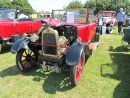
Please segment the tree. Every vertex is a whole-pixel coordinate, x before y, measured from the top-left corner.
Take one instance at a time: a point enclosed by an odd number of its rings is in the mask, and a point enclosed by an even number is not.
[[[18,10],[21,12],[19,13],[30,14],[36,13],[36,12],[28,2],[28,0],[12,0],[13,7]]]
[[[86,3],[84,5],[85,8],[89,8],[94,9],[96,8],[96,2],[92,1],[94,0],[88,0],[90,1],[86,1]]]
[[[10,0],[0,0],[0,7],[3,8],[13,8],[13,6]]]
[[[80,1],[76,0],[74,1],[69,3],[69,4],[66,8],[70,9],[73,8],[71,9],[76,8],[82,8],[83,6],[83,5]]]
[[[130,12],[130,6],[129,8],[130,4],[130,0],[87,0],[85,4],[84,5],[85,9],[87,7],[93,9],[95,13],[96,13],[101,10],[102,12],[102,10],[106,10],[110,11],[110,10],[114,11],[119,12],[119,8],[122,7],[123,7],[125,12],[128,13],[130,13],[129,10]]]

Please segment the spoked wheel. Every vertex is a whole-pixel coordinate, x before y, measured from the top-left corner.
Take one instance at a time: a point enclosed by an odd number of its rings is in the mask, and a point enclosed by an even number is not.
[[[106,33],[110,33],[109,34],[113,33],[113,28],[112,28],[108,30],[106,30]]]
[[[20,71],[25,72],[29,71],[36,66],[36,62],[38,57],[37,56],[36,54],[29,50],[22,49],[18,51],[20,52],[17,53],[16,59],[16,62],[17,66]]]
[[[77,65],[73,66],[71,66],[70,71],[70,80],[72,85],[76,86],[79,82],[81,79],[82,74],[83,72],[85,60],[85,56],[84,51],[81,56],[80,61]]]

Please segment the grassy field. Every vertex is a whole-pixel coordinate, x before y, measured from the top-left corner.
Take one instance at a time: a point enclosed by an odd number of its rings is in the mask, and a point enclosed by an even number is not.
[[[107,34],[101,35],[100,40],[101,38],[99,47],[95,50],[94,54],[88,58],[81,81],[78,86],[74,87],[72,87],[69,81],[69,78],[67,74],[63,74],[49,73],[50,72],[45,73],[39,68],[40,69],[35,69],[27,73],[21,73],[17,68],[15,62],[16,55],[10,53],[10,47],[6,46],[5,46],[3,51],[0,55],[0,98],[130,98],[130,49],[122,49],[120,48],[121,44],[121,36],[117,34],[117,29],[116,27],[113,34]]]

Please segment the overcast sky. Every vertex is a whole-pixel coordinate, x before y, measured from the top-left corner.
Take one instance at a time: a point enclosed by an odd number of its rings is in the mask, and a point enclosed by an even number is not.
[[[47,11],[51,11],[53,9],[63,9],[63,6],[67,6],[69,3],[73,1],[74,0],[28,0],[28,1],[34,9],[38,12],[42,10]],[[83,4],[87,1],[85,0],[78,0],[81,1],[82,5]]]

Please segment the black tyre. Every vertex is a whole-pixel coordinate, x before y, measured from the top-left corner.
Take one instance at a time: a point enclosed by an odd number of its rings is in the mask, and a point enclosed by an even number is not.
[[[16,62],[17,66],[20,71],[25,72],[29,71],[35,67],[36,65],[37,58],[38,58],[36,54],[29,50],[22,49],[20,50],[19,51],[16,56]]]
[[[111,26],[110,25],[111,29],[107,30],[106,29],[106,33],[110,34],[113,33],[113,27]]]
[[[84,51],[81,56],[80,61],[77,65],[73,66],[71,66],[70,71],[70,80],[72,85],[75,86],[78,84],[81,79],[84,67],[85,60],[85,56]]]

